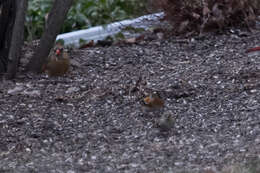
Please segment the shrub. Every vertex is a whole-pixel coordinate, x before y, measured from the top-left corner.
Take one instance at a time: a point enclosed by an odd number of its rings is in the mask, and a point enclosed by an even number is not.
[[[186,0],[154,0],[153,2],[164,10],[166,15],[165,18],[175,27],[174,32],[179,33],[190,32],[195,31],[200,33],[206,30],[216,29],[214,28],[222,29],[228,26],[236,26],[241,24],[250,28],[255,25],[256,20],[257,16],[260,12],[259,10],[260,4],[260,0],[214,0],[216,1],[208,0],[192,0],[194,1]]]
[[[62,33],[76,30],[90,28],[88,27],[99,25],[104,25],[112,22],[134,17],[144,13],[145,5],[147,0],[75,0],[75,1],[68,14],[65,22],[61,31]],[[33,40],[39,38],[43,31],[44,27],[44,20],[45,16],[49,11],[51,7],[53,0],[29,0],[28,10],[26,18],[26,35],[28,40]]]
[[[45,16],[50,9],[52,4],[52,0],[29,0],[28,4],[28,8],[26,17],[25,30],[25,35],[28,41],[29,40],[33,40],[37,38],[42,34],[44,27],[44,20]]]

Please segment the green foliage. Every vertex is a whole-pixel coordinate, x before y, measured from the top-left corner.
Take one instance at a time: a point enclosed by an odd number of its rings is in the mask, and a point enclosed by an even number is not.
[[[64,44],[64,40],[62,39],[60,39],[56,41],[55,44],[65,45]]]
[[[125,39],[125,37],[123,33],[122,32],[118,32],[118,33],[114,35],[115,39],[117,40],[121,40]]]
[[[29,40],[34,40],[42,34],[44,27],[44,20],[45,16],[50,9],[51,8],[52,0],[29,0],[27,13],[25,26],[26,28],[25,32],[28,41]]]
[[[130,26],[127,26],[123,28],[122,31],[127,31],[131,33],[138,33],[143,32],[146,30],[143,28],[138,28]]]
[[[94,26],[99,25],[104,25],[112,22],[134,17],[142,14],[145,10],[146,0],[75,0],[75,1],[69,12],[66,20],[64,24],[61,32],[67,32],[75,30],[84,29]],[[26,19],[26,35],[28,40],[32,40],[40,37],[43,31],[44,27],[45,20],[45,16],[50,10],[53,0],[29,0],[29,4],[28,11]]]

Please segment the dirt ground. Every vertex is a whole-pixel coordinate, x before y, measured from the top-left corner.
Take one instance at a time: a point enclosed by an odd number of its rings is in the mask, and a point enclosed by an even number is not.
[[[0,89],[0,172],[34,172],[40,173],[53,172],[79,173],[83,172],[104,173],[112,173],[119,172],[132,173],[137,172],[148,173],[174,172],[178,170],[201,170],[208,167],[219,169],[226,165],[249,162],[260,157],[260,56],[248,56],[245,52],[248,48],[260,45],[260,32],[250,33],[237,30],[229,30],[221,34],[212,33],[199,37],[194,37],[187,39],[173,37],[165,39],[146,39],[134,44],[104,47],[95,47],[71,51],[72,66],[69,74],[63,77],[50,78],[43,74],[39,75],[19,73],[16,79],[12,81],[1,80]],[[157,91],[165,102],[164,113],[148,113],[143,110],[141,101],[145,95]],[[176,120],[169,131],[163,132],[157,122],[166,112]]]

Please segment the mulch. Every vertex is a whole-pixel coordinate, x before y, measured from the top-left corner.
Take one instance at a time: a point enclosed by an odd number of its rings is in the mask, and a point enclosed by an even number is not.
[[[0,88],[0,172],[98,172],[170,172],[174,170],[201,170],[207,167],[220,169],[224,166],[236,163],[245,163],[256,159],[260,154],[260,56],[249,56],[244,52],[249,48],[259,45],[260,41],[260,32],[251,33],[247,32],[226,32],[221,34],[213,33],[187,38],[172,37],[165,39],[145,39],[133,44],[124,44],[105,47],[92,47],[70,51],[72,62],[70,73],[63,77],[50,78],[44,74],[39,75],[20,72],[15,80],[11,81],[2,80]],[[176,121],[168,132],[162,132],[156,123],[164,113],[148,113],[143,110],[141,102],[144,96],[153,92],[158,92],[165,102],[164,112],[170,113]],[[30,55],[31,47],[27,45],[24,49],[25,55]]]

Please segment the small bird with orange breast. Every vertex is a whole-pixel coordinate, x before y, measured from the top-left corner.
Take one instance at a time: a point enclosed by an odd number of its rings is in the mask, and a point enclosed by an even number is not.
[[[147,112],[153,112],[162,111],[164,107],[164,100],[158,95],[160,94],[154,93],[152,94],[151,94],[143,99],[143,110]]]
[[[70,60],[68,54],[64,49],[62,45],[58,44],[57,44],[54,49],[54,53],[51,54],[48,61],[46,65],[44,65],[43,69],[46,73],[47,71],[48,76],[61,76],[68,72],[70,64]]]

